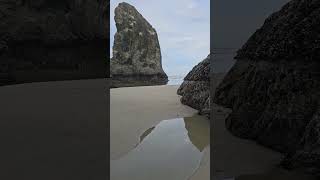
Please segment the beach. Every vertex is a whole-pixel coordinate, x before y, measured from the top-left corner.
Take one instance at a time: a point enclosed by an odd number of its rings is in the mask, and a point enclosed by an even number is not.
[[[155,126],[164,120],[173,120],[180,118],[195,116],[197,114],[197,110],[181,104],[180,101],[180,97],[176,92],[179,86],[175,85],[165,85],[161,86],[147,86],[139,87],[117,88],[110,90],[111,117],[110,122],[110,140],[111,152],[110,156],[111,160],[115,160],[120,159],[134,149],[139,142],[140,136],[148,129]],[[208,145],[202,152],[201,160],[195,172],[189,176],[189,179],[205,180],[209,180],[210,173],[210,148]],[[209,129],[209,122],[206,118],[207,125]]]
[[[127,152],[139,142],[140,135],[147,129],[154,126],[162,120],[178,118],[191,116],[197,112],[197,111],[187,106],[182,105],[180,102],[180,98],[176,93],[178,86],[144,86],[140,87],[116,88],[110,90],[110,133],[111,159],[114,159]]]
[[[110,90],[111,117],[110,122],[111,137],[110,138],[111,152],[110,157],[112,162],[124,157],[137,147],[140,142],[140,136],[148,129],[156,126],[164,120],[173,120],[177,118],[193,117],[198,111],[180,103],[180,96],[175,93],[179,86],[175,85],[164,85],[162,86],[147,86],[139,87],[117,88]],[[216,105],[212,106],[212,118],[214,126],[213,130],[214,143],[211,147],[215,153],[213,156],[214,160],[212,164],[215,174],[212,178],[220,179],[237,177],[243,175],[262,174],[273,170],[278,164],[283,156],[279,153],[257,144],[252,141],[239,138],[232,135],[225,127],[225,119],[232,110]],[[210,180],[210,146],[207,146],[202,153],[201,161],[198,166],[195,172],[190,175],[187,180]],[[222,78],[223,74],[214,76],[212,84],[215,88]],[[119,179],[115,176],[114,180]],[[210,126],[209,120],[207,126]],[[123,167],[127,164],[124,162]]]
[[[91,80],[63,81],[24,84],[0,87],[1,125],[2,149],[2,161],[7,165],[1,177],[12,178],[34,177],[32,179],[58,179],[64,177],[69,177],[73,179],[101,178],[105,177],[106,141],[105,129],[108,117],[108,84],[106,79]],[[208,140],[209,121],[202,116],[197,115],[197,110],[191,108],[180,103],[180,96],[176,95],[177,85],[165,85],[163,86],[155,86],[120,88],[110,89],[110,156],[111,162],[116,161],[138,148],[142,149],[149,146],[142,146],[141,142],[149,143],[160,136],[158,132],[166,132],[165,126],[160,124],[182,123],[183,138],[188,138],[193,145],[199,149],[190,154],[187,159],[195,158],[196,163],[191,163],[193,172],[188,175],[188,180],[210,180],[210,146]],[[230,111],[215,104],[213,108],[213,130],[214,143],[211,147],[214,153],[212,167],[216,173],[214,178],[231,178],[246,175],[260,174],[267,177],[268,173],[275,176],[282,175],[283,179],[296,175],[277,168],[283,155],[253,142],[235,137],[224,127],[225,119]],[[21,173],[11,173],[16,168],[22,169]],[[184,149],[178,146],[180,155],[184,153]],[[164,143],[169,140],[164,137],[159,143]],[[188,161],[176,161],[176,163],[183,163]],[[191,146],[184,146],[187,150]],[[170,148],[165,152],[171,152]],[[203,137],[200,141],[198,137]],[[179,144],[179,140],[174,143]]]
[[[33,83],[5,86],[0,87],[0,94],[1,100],[0,105],[2,109],[0,114],[1,128],[3,163],[7,164],[1,177],[8,178],[14,178],[33,177],[33,179],[59,179],[67,177],[71,179],[86,179],[90,177],[94,179],[104,178],[106,165],[105,161],[107,149],[106,142],[106,129],[107,125],[109,101],[108,90],[108,81],[105,79],[64,81]],[[110,117],[110,155],[111,161],[124,155],[136,147],[144,134],[148,140],[148,129],[164,122],[183,122],[187,123],[200,121],[202,127],[209,129],[208,121],[201,116],[196,115],[198,111],[180,103],[180,97],[176,93],[178,86],[149,86],[147,87],[117,88],[110,90]],[[197,157],[200,162],[196,164],[194,173],[189,176],[205,179],[209,179],[210,149],[208,145],[200,152],[196,152]],[[192,127],[188,135],[191,139],[196,130]],[[21,173],[12,173],[15,168],[21,169]],[[194,116],[195,120],[188,118]]]

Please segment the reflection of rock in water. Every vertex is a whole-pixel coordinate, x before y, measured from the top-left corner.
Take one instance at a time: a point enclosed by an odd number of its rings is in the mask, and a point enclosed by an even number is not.
[[[195,116],[193,117],[188,117],[184,118],[185,126],[185,127],[188,132],[188,136],[193,145],[197,147],[199,151],[201,151],[202,152],[205,147],[209,145],[210,139],[210,126],[209,122],[205,117],[199,116]]]
[[[186,117],[184,118],[185,128],[188,132],[188,136],[193,145],[201,152],[202,152],[205,147],[209,145],[210,141],[210,125],[208,121],[205,117],[201,116],[195,116],[191,117]],[[155,128],[156,127],[151,127],[143,133],[140,137],[140,144]]]
[[[145,131],[140,137],[140,143],[133,149],[125,155],[117,159],[111,161],[110,175],[111,179],[116,180],[132,179],[135,180],[150,180],[148,179],[157,180],[187,180],[200,166],[204,152],[199,152],[209,143],[208,138],[203,137],[204,141],[201,141],[201,137],[205,135],[207,131],[203,129],[209,128],[208,124],[199,125],[198,123],[209,122],[203,117],[199,116],[192,118],[187,118],[187,127],[185,124],[185,120],[182,118],[168,120],[164,120],[155,126]],[[198,133],[200,137],[196,137]]]
[[[144,138],[148,136],[154,129],[156,127],[151,127],[153,128],[150,128],[143,133],[140,137],[140,144],[144,139]]]

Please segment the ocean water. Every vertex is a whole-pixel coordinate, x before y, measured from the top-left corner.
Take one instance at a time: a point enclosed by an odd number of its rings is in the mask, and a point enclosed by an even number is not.
[[[183,80],[185,76],[183,75],[172,75],[170,76],[169,74],[168,78],[169,80],[167,84],[168,85],[181,85],[183,82]]]
[[[235,48],[215,48],[213,51],[212,61],[213,73],[227,73],[232,67],[236,61],[234,58],[236,54],[237,49]],[[169,75],[168,77],[169,81],[168,81],[167,85],[181,85],[183,82],[183,80],[186,75]],[[190,67],[190,71],[191,71],[193,67]]]

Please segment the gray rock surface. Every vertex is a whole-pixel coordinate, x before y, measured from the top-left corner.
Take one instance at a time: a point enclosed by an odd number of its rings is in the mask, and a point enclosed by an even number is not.
[[[135,85],[149,85],[164,84],[168,82],[168,78],[162,68],[161,55],[161,51],[156,30],[148,22],[132,5],[123,2],[118,5],[115,10],[115,19],[117,31],[114,37],[113,54],[111,61],[111,73],[113,81],[113,86],[123,83],[128,86]]]
[[[234,134],[241,137],[255,140],[261,144],[282,152],[288,154],[287,158],[281,163],[286,167],[302,169],[320,175],[320,160],[319,153],[320,145],[319,112],[320,88],[319,83],[320,66],[319,62],[320,56],[320,0],[292,0],[279,11],[269,17],[261,28],[257,30],[244,46],[239,50],[236,57],[237,61],[217,89],[213,102],[231,108],[232,112],[226,121],[227,128]]]
[[[0,6],[0,84],[40,81],[73,79],[106,77],[108,73],[106,51],[109,38],[108,17],[109,5],[108,1],[72,0],[1,0]]]
[[[184,81],[179,88],[177,92],[177,94],[182,96],[180,101],[184,104],[189,106],[195,109],[199,110],[200,114],[204,114],[208,116],[209,116],[210,110],[210,76],[209,78],[210,70],[210,55],[192,69],[187,75],[184,79]]]
[[[192,69],[187,75],[177,91],[177,94],[182,96],[181,101],[182,103],[191,107],[195,109],[199,110],[199,114],[204,115],[210,118],[210,87],[213,91],[217,86],[223,79],[226,74],[225,72],[217,73],[213,73],[210,67],[212,66],[210,63],[210,56],[209,54],[207,58],[206,58]]]

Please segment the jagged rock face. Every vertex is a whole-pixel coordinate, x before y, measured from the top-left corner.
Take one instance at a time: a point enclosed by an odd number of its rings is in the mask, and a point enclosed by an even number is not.
[[[209,116],[210,110],[210,76],[209,78],[210,70],[210,54],[209,56],[193,68],[187,75],[184,79],[184,81],[179,88],[177,92],[177,94],[182,96],[180,101],[184,104],[189,106],[195,109],[199,110],[200,114],[204,114],[208,116]]]
[[[114,81],[141,81],[152,84],[165,84],[168,80],[167,76],[162,68],[160,47],[156,30],[152,27],[142,15],[132,6],[126,3],[120,3],[115,10],[115,19],[117,31],[115,35],[113,49],[113,56],[111,60],[111,74]]]
[[[49,0],[2,0],[0,4],[0,79],[6,77],[9,83],[54,80],[62,80],[69,79],[106,77],[108,73],[107,59],[106,55],[109,36],[108,19],[109,4],[105,1],[73,0],[57,0],[53,1]]]
[[[316,0],[293,0],[286,5],[278,12],[269,17],[264,24],[248,41],[238,52],[236,63],[224,79],[217,89],[213,102],[232,108],[233,111],[226,121],[227,128],[234,134],[241,137],[253,139],[264,145],[285,153],[290,153],[284,164],[288,167],[294,164],[294,167],[302,168],[307,164],[314,169],[320,174],[319,141],[319,108],[320,90],[319,81],[320,66],[319,62],[320,34],[320,1]]]
[[[300,61],[315,61],[320,55],[319,38],[319,19],[320,21],[319,12],[319,0],[293,0],[286,4],[280,11],[273,14],[268,18],[266,20],[262,28],[256,31],[254,34],[242,48],[238,51],[237,58],[242,59],[246,58],[250,59],[259,60],[277,61],[280,59],[285,59],[289,61],[299,60]]]

